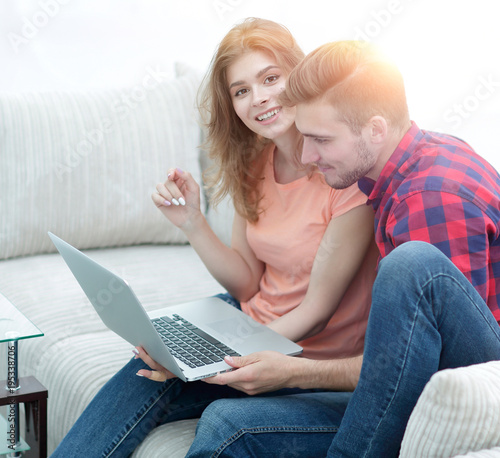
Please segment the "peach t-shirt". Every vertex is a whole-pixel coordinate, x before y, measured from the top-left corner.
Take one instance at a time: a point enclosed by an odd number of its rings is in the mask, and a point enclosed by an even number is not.
[[[260,281],[260,290],[250,301],[241,303],[242,310],[258,321],[266,324],[290,311],[300,304],[306,294],[313,262],[318,248],[330,220],[343,214],[355,207],[366,203],[366,196],[355,185],[343,190],[335,190],[328,186],[320,173],[314,173],[310,178],[306,176],[287,184],[280,184],[275,181],[273,163],[274,144],[262,152],[269,155],[264,170],[264,179],[261,183],[262,200],[261,205],[264,210],[256,224],[247,223],[247,236],[249,244],[258,258],[267,265]],[[375,277],[378,252],[374,243],[373,248],[367,255],[362,268],[344,296],[332,318],[325,329],[317,335],[300,342],[304,349],[303,355],[310,358],[323,359],[358,355],[363,352],[364,337],[371,299],[371,288]]]

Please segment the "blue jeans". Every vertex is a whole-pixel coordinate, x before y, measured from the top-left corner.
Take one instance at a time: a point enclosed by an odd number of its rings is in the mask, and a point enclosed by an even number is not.
[[[462,273],[437,248],[422,242],[409,242],[397,248],[381,262],[373,290],[373,296],[365,343],[364,357],[359,383],[353,394],[329,392],[301,394],[272,398],[253,397],[218,400],[208,406],[198,424],[196,437],[188,457],[272,457],[280,455],[288,457],[397,457],[408,418],[425,384],[435,371],[500,359],[500,328],[483,300]]]
[[[159,383],[135,375],[141,368],[149,368],[139,359],[132,359],[103,386],[50,457],[65,458],[111,457],[116,458],[129,456],[154,428],[163,424],[183,419],[198,418],[209,404],[216,399],[245,397],[245,394],[229,387],[212,385],[200,381],[185,383],[178,379],[174,379]],[[239,304],[230,294],[217,295],[239,309]],[[279,394],[295,393],[302,390],[282,390]]]

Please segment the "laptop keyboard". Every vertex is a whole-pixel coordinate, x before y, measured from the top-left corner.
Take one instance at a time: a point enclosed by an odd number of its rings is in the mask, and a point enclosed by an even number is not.
[[[178,315],[173,315],[173,319],[169,317],[163,317],[151,320],[154,326],[165,344],[173,355],[191,368],[199,367],[221,361],[226,355],[233,356],[240,356],[240,354]]]

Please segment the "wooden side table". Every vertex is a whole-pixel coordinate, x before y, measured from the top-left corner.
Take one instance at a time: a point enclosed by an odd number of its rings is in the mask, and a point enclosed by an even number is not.
[[[28,377],[21,377],[19,380],[20,388],[14,394],[10,394],[7,390],[0,390],[0,406],[24,403],[25,407],[26,429],[24,438],[30,447],[30,450],[23,452],[23,456],[29,458],[47,458],[47,405],[48,391],[34,376]],[[6,386],[7,380],[0,381],[0,387]]]

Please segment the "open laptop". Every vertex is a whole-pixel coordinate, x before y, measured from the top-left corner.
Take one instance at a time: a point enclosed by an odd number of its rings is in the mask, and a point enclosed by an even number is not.
[[[244,313],[217,297],[212,297],[173,306],[169,306],[148,314],[126,281],[102,266],[63,240],[49,232],[50,237],[104,323],[110,329],[136,347],[143,347],[153,359],[184,381],[192,381],[208,377],[232,369],[222,360],[225,355],[245,355],[256,351],[273,350],[289,355],[296,355],[302,353],[302,348],[295,343],[257,322]]]

